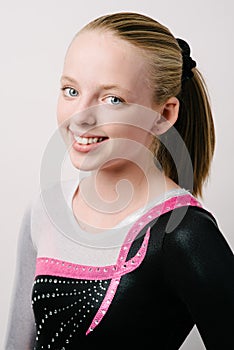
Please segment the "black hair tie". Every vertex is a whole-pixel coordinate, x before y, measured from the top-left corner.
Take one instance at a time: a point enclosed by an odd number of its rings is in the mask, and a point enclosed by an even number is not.
[[[182,51],[183,64],[182,71],[182,82],[183,82],[193,77],[194,75],[192,68],[196,67],[196,62],[191,58],[190,53],[191,51],[189,46],[187,42],[182,39],[176,38],[178,39],[176,39]]]

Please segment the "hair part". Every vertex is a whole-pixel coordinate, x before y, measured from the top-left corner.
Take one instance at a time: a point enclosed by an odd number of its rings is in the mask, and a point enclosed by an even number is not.
[[[180,103],[179,115],[174,127],[178,132],[183,140],[191,159],[193,170],[193,188],[190,189],[193,195],[202,197],[202,189],[210,174],[210,169],[215,147],[215,135],[214,124],[206,85],[202,76],[196,67],[192,69],[193,77],[181,83],[182,76],[183,62],[181,49],[176,39],[167,27],[147,16],[142,14],[131,12],[119,12],[121,13],[108,14],[100,17],[92,21],[82,28],[77,34],[89,30],[102,30],[111,32],[119,38],[124,40],[142,50],[142,54],[147,58],[149,70],[150,86],[152,87],[154,102],[160,105],[166,102],[170,97],[175,96],[179,99]],[[166,133],[162,135],[154,141],[154,150],[155,156],[166,176],[178,183],[179,175],[185,171],[186,167],[184,153],[179,149],[175,150],[179,156],[179,161],[175,164],[169,151],[165,146],[164,140],[169,138],[172,127]],[[179,184],[186,188],[186,180],[184,184]]]

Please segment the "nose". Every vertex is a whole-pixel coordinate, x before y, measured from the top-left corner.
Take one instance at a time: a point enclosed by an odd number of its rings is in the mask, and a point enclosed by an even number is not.
[[[98,105],[93,103],[79,103],[79,105],[77,109],[70,119],[70,130],[71,130],[75,133],[82,134],[92,130],[97,124],[97,109]]]
[[[78,125],[88,125],[92,126],[96,124],[97,120],[95,112],[95,106],[91,107],[89,107],[85,109],[83,109],[75,113],[72,117],[72,121]]]
[[[97,123],[97,119],[96,110],[98,102],[94,99],[93,95],[87,93],[85,94],[79,98],[77,107],[73,113],[72,120],[74,122],[78,125],[83,125],[92,126],[96,124]]]

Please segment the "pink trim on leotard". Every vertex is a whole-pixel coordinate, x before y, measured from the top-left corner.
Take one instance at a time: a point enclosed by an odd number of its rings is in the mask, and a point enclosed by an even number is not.
[[[149,237],[149,232],[147,232],[144,238],[144,240],[140,248],[135,256],[127,261],[120,261],[115,265],[102,266],[102,267],[82,265],[78,264],[71,263],[56,259],[52,258],[43,257],[37,258],[36,271],[35,276],[44,275],[48,275],[60,277],[79,279],[98,280],[102,280],[111,279],[122,275],[132,271],[138,267],[141,263],[145,255]]]
[[[141,217],[136,221],[127,234],[124,242],[120,250],[116,265],[100,266],[91,266],[76,264],[51,258],[43,257],[37,258],[36,272],[36,276],[41,275],[49,275],[56,276],[79,279],[96,279],[100,280],[107,279],[111,279],[111,281],[105,296],[100,307],[95,316],[89,328],[86,333],[86,335],[98,325],[107,311],[115,295],[119,283],[122,276],[132,271],[138,267],[144,259],[147,249],[150,236],[150,226],[147,230],[142,245],[134,257],[126,261],[129,251],[134,240],[145,226],[161,215],[176,208],[184,206],[197,206],[202,207],[201,203],[190,194],[181,195],[173,197],[157,205],[149,210]]]
[[[188,205],[202,207],[201,203],[195,199],[191,194],[173,197],[158,205],[157,205],[151,209],[139,219],[136,222],[129,231],[121,248],[118,258],[117,263],[117,267],[122,264],[127,265],[131,261],[136,259],[136,256],[141,254],[141,250],[144,246],[144,256],[145,256],[147,249],[149,239],[150,235],[150,227],[148,227],[143,243],[141,247],[135,256],[135,257],[127,261],[126,260],[129,251],[132,243],[139,233],[143,227],[145,227],[149,222],[163,214],[175,208]],[[102,303],[91,324],[89,328],[86,333],[87,336],[100,322],[107,311],[113,299],[120,281],[122,275],[130,271],[125,271],[120,275],[116,273],[109,286]],[[146,237],[147,241],[145,242]],[[143,261],[143,258],[140,260]]]

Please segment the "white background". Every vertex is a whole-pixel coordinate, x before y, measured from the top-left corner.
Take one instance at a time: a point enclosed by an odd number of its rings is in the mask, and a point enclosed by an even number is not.
[[[145,1],[133,1],[129,0],[107,1],[76,0],[0,1],[0,92],[1,132],[0,143],[1,177],[0,186],[1,202],[0,237],[1,261],[0,265],[1,285],[0,340],[3,340],[5,332],[16,261],[16,246],[19,227],[24,210],[31,197],[39,188],[40,162],[47,143],[56,128],[56,106],[59,89],[59,81],[66,49],[74,35],[84,24],[100,15],[117,11],[137,11],[149,15],[168,27],[178,37],[186,39],[192,48],[192,55],[205,78],[210,92],[216,130],[217,141],[211,176],[205,189],[203,203],[215,216],[224,235],[232,248],[234,248],[232,197],[234,193],[233,176],[234,170],[233,161],[234,91],[233,87],[234,51],[233,46],[234,24],[232,0],[215,1],[209,0]],[[180,349],[186,350],[200,350],[205,348],[195,326]]]

